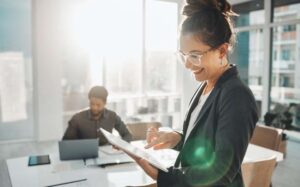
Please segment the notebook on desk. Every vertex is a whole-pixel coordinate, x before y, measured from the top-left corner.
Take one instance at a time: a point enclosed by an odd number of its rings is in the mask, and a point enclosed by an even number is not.
[[[147,152],[147,151],[133,145],[123,140],[119,137],[114,136],[113,134],[107,131],[102,128],[100,128],[101,131],[108,141],[112,144],[120,148],[133,155],[146,160],[152,165],[159,169],[164,170],[162,171],[168,172],[167,168],[164,164],[159,161],[153,156]]]

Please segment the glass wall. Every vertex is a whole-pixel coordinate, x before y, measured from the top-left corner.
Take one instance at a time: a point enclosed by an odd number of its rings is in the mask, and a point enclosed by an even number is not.
[[[276,110],[281,111],[288,110],[292,115],[293,120],[291,128],[295,128],[300,129],[300,74],[300,21],[296,22],[297,23],[277,25],[272,28],[273,35],[272,52],[272,70],[271,105],[271,110]],[[285,1],[275,0],[273,5],[273,9],[274,13],[273,20],[276,23],[286,23],[290,21],[299,20],[300,16],[299,9],[300,11],[300,3],[293,2],[293,4],[289,3],[289,1]]]
[[[31,0],[1,0],[0,7],[0,140],[27,139],[32,139],[34,134],[33,105],[33,88],[32,71],[31,24]]]
[[[252,91],[255,97],[259,110],[261,110],[261,106],[263,94],[263,88],[262,83],[264,67],[264,50],[263,29],[255,30],[241,32],[238,33],[236,39],[237,44],[234,48],[233,52],[230,57],[230,62],[236,64],[239,70],[239,74],[244,83],[248,85]]]
[[[178,8],[177,4],[168,2],[159,1],[151,0],[147,0],[146,13],[146,65],[147,73],[146,77],[147,87],[147,92],[176,92],[177,90],[176,77],[177,73],[176,64],[176,59],[174,54],[177,50],[177,33],[178,23],[177,18],[178,12]]]
[[[249,26],[249,25],[264,24],[265,22],[265,16],[264,18],[265,11],[263,7],[264,7],[264,1],[262,0],[254,0],[252,1],[247,1],[247,2],[234,5],[234,11],[239,14],[239,16],[234,18],[234,22],[236,27]]]
[[[245,83],[247,83],[253,92],[259,104],[267,106],[264,111],[274,110],[280,112],[287,110],[292,113],[294,119],[292,123],[295,128],[300,128],[300,82],[299,84],[300,72],[300,45],[300,3],[292,0],[265,0],[264,2],[260,1],[256,1],[246,2],[234,5],[233,9],[241,15],[235,21],[237,28],[240,32],[238,33],[236,50],[233,55],[233,61],[238,63],[240,67],[241,76]],[[270,94],[270,99],[263,97],[264,93]],[[270,43],[264,43],[268,40],[264,37],[270,37]],[[245,6],[253,4],[257,3],[257,6]],[[264,15],[266,11],[271,15]],[[240,64],[240,61],[247,63],[245,64]],[[266,20],[266,17],[270,17],[270,20]],[[268,76],[263,72],[269,72]],[[260,116],[263,117],[264,113]]]
[[[65,59],[63,63],[64,69],[62,84],[64,96],[64,124],[66,127],[68,121],[73,114],[84,108],[88,107],[88,101],[87,94],[90,88],[95,85],[104,85],[108,90],[109,94],[107,107],[115,111],[125,122],[134,121],[160,121],[165,126],[171,126],[175,123],[180,123],[181,109],[180,105],[181,99],[179,92],[180,87],[177,79],[179,72],[174,54],[177,49],[178,7],[178,2],[152,0],[106,1],[94,0],[92,1],[78,1],[70,3],[67,22],[70,22],[66,36],[70,42],[68,48],[64,51]]]
[[[300,24],[294,24],[292,25],[288,25],[278,26],[273,28],[273,43],[272,48],[273,52],[272,65],[273,63],[272,72],[272,76],[271,99],[271,109],[275,109],[275,107],[292,107],[293,104],[299,105],[300,101],[300,44],[299,40],[300,36]],[[300,128],[300,121],[297,117],[300,111],[295,111],[295,117],[294,115],[293,125]]]
[[[273,3],[273,21],[276,22],[290,21],[291,20],[299,19],[299,15],[300,3],[295,1],[287,0],[274,0]]]

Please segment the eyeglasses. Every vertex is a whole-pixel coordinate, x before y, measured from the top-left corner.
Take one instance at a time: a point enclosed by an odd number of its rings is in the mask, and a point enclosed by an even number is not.
[[[195,65],[199,65],[201,64],[201,60],[204,55],[213,50],[212,48],[208,50],[203,52],[194,52],[186,54],[185,54],[182,52],[181,51],[177,52],[177,55],[180,61],[184,64],[188,63],[186,62],[188,61]]]

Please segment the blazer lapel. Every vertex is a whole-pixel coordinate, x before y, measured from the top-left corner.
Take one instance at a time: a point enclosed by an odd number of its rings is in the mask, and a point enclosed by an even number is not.
[[[217,82],[214,89],[213,89],[211,93],[204,104],[202,109],[201,109],[199,114],[197,118],[196,119],[194,124],[197,124],[206,112],[210,107],[212,103],[215,99],[220,90],[221,85],[229,79],[230,77],[238,75],[237,74],[236,66],[235,65],[231,65],[230,64],[231,68],[225,72],[224,73]],[[204,84],[203,89],[205,86]],[[202,91],[201,92],[202,94]]]
[[[197,96],[199,96],[200,93],[202,93],[202,91],[204,88],[206,83],[204,82],[200,84],[200,85],[193,95],[189,103],[189,104],[186,115],[185,116],[185,121],[187,117],[190,112],[190,111],[195,100]]]
[[[197,106],[199,99],[206,84],[207,83],[202,83],[196,91],[193,96],[191,100],[190,104],[188,108],[188,112],[186,114],[183,125],[183,133],[182,142],[185,138],[185,136],[189,122],[191,114],[195,107]],[[175,162],[174,166],[177,167],[179,166],[181,158],[182,151],[180,151]]]
[[[215,99],[216,96],[219,91],[218,87],[217,89],[216,87],[211,93],[207,99],[194,123],[195,125],[195,126],[190,133],[189,136],[186,141],[191,137],[193,137],[193,133],[195,132],[196,126],[200,125],[198,123],[210,107],[212,103]],[[184,141],[186,135],[186,131],[189,123],[189,119],[192,111],[193,111],[194,108],[192,107],[190,107],[190,110],[187,119],[184,124],[183,134],[184,136],[182,137]],[[180,152],[178,156],[174,165],[176,166],[174,167],[178,167],[181,161],[181,156],[182,158],[183,151],[182,151],[185,144],[183,144]],[[194,98],[198,98],[198,99],[194,99],[192,106],[193,106],[195,102],[196,104],[195,103],[196,106],[198,102],[195,101],[198,101],[200,96],[202,92],[202,89],[200,89],[200,90],[196,97]]]
[[[213,89],[211,93],[204,104],[202,109],[201,109],[199,114],[197,118],[196,119],[194,124],[197,125],[197,124],[210,107],[212,103],[215,99],[217,95],[220,90],[221,85],[229,79],[230,77],[238,75],[237,74],[236,66],[235,65],[231,65],[230,64],[231,68],[225,72],[224,73],[217,82],[214,89]],[[192,134],[193,130],[192,131],[190,134]],[[204,84],[203,89],[205,86]],[[202,91],[201,92],[202,94]]]
[[[199,121],[203,118],[204,115],[208,110],[212,104],[212,103],[215,99],[219,91],[219,89],[218,88],[214,88],[213,90],[207,99],[204,105],[203,104],[203,108],[200,111],[193,125],[195,126],[193,128],[189,135],[189,138],[188,136],[186,140],[187,142],[190,137],[193,137],[193,135],[195,131],[196,128],[197,130],[197,126],[202,125],[198,123],[200,122]],[[186,137],[184,136],[183,136],[184,138]]]
[[[196,119],[194,123],[196,125],[207,111],[210,107],[212,103],[215,99],[219,90],[218,88],[214,88],[209,96],[206,101],[199,113],[197,118]]]
[[[195,93],[191,101],[189,106],[188,111],[185,117],[183,127],[183,135],[185,136],[186,131],[188,126],[191,114],[196,106],[197,106],[199,99],[206,84],[207,83],[202,83],[199,88]]]

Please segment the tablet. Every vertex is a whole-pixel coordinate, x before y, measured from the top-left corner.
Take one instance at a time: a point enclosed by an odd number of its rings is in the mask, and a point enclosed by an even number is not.
[[[34,166],[39,165],[50,164],[50,160],[49,155],[39,155],[37,156],[29,156],[28,165],[29,166]]]
[[[150,154],[144,150],[133,145],[127,142],[105,130],[102,128],[100,128],[101,131],[108,141],[109,142],[114,145],[126,151],[131,154],[140,158],[142,158],[148,161],[149,163],[157,168],[166,172],[168,172],[168,170],[166,166]]]

